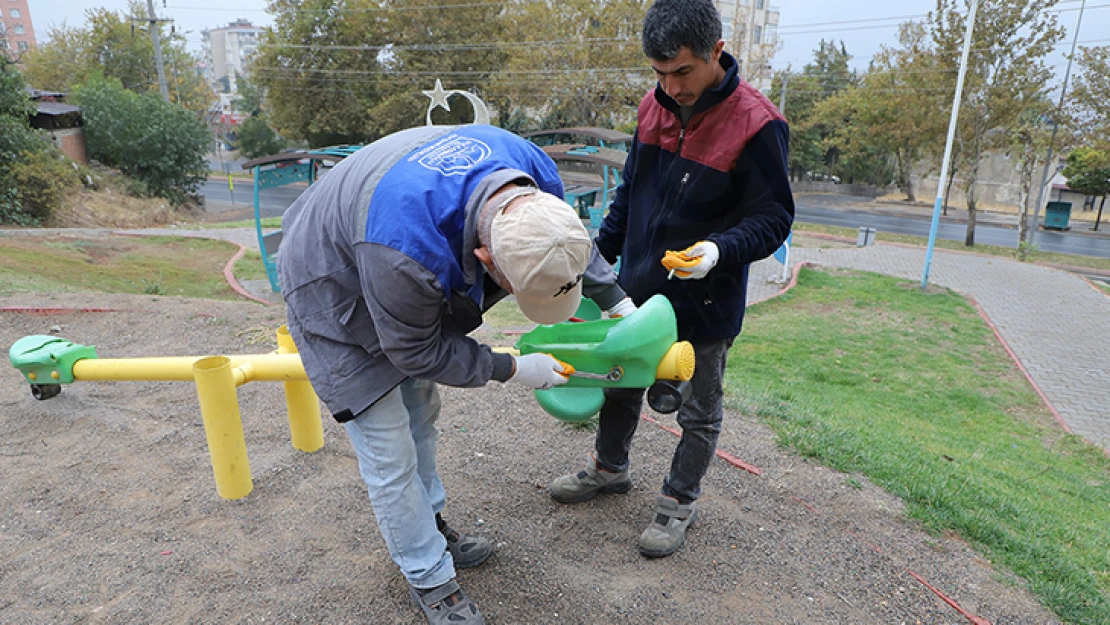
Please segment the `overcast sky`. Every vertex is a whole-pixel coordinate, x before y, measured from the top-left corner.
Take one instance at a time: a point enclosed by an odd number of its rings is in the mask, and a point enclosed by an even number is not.
[[[852,2],[830,2],[826,0],[778,0],[772,2],[781,12],[779,32],[784,45],[772,63],[776,69],[791,65],[798,71],[812,56],[812,52],[821,38],[843,40],[856,68],[863,69],[882,44],[894,45],[898,23],[914,18],[919,18],[935,7],[935,0],[856,0]],[[163,8],[161,0],[154,0],[158,17],[173,18],[178,31],[187,30],[190,48],[199,51],[201,29],[220,27],[237,18],[244,18],[259,26],[271,24],[271,17],[265,12],[266,0],[235,0],[233,10],[217,0],[166,0],[167,6]],[[127,9],[127,0],[29,0],[37,37],[40,43],[46,40],[49,26],[64,23],[70,26],[84,25],[84,11],[90,8],[103,7],[122,12]],[[1079,45],[1110,45],[1110,0],[1088,0],[1079,37]],[[1060,23],[1068,29],[1068,35],[1050,59],[1062,80],[1065,57],[1070,48],[1081,0],[1062,0],[1058,6]]]

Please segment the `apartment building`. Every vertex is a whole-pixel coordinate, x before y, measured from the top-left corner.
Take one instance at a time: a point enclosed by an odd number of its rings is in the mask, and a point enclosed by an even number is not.
[[[769,92],[773,75],[771,63],[779,47],[778,30],[780,10],[765,0],[718,0],[716,4],[722,19],[723,31],[723,38],[726,42],[726,48],[740,63],[741,76],[760,91]]]
[[[29,8],[28,0],[0,0],[0,38],[7,49],[5,51],[11,58],[17,58],[22,52],[35,47],[35,36]]]
[[[254,26],[248,20],[238,19],[225,27],[214,29],[206,29],[202,31],[202,44],[205,62],[204,69],[206,79],[216,92],[222,91],[222,78],[227,77],[230,93],[237,93],[236,74],[244,74],[251,58],[257,50],[262,29]],[[1,3],[9,0],[0,0]]]

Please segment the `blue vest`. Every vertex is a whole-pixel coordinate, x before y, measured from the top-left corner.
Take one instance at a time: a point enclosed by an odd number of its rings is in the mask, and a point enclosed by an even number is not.
[[[499,170],[517,169],[532,177],[541,190],[563,198],[563,187],[556,165],[538,146],[512,133],[492,126],[472,125],[459,128],[414,150],[395,164],[380,180],[371,197],[365,231],[365,241],[387,246],[404,253],[436,275],[447,299],[455,292],[470,293],[480,304],[481,280],[475,285],[466,283],[462,270],[462,261],[467,207],[475,190],[486,176]]]

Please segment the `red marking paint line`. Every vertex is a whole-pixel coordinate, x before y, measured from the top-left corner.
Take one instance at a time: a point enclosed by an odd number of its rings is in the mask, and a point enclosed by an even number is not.
[[[928,582],[923,576],[903,566],[902,570],[932,592],[940,599],[968,620],[973,625],[992,625],[989,621],[964,609],[957,602],[942,591]],[[886,555],[879,547],[861,537],[851,530],[845,530],[848,534],[879,554]],[[810,504],[795,496],[790,497],[816,515],[825,516],[820,511]]]
[[[786,293],[797,285],[801,269],[805,267],[814,267],[818,265],[811,261],[802,261],[794,266],[790,282],[779,291],[767,297],[747,304],[746,306],[753,306],[770,300],[780,296]]]
[[[151,312],[142,310],[130,309],[95,308],[58,307],[8,306],[10,307],[0,307],[0,313],[9,313],[43,315],[90,313],[129,312]]]
[[[1096,285],[1095,282],[1085,276],[1080,276],[1092,289],[1101,294],[1107,297],[1110,297],[1110,293]]]
[[[966,610],[944,593],[929,583],[920,575],[910,570],[906,569],[907,573],[962,615],[970,622],[974,625],[991,625],[990,621],[971,613]]]
[[[224,275],[226,280],[231,288],[244,297],[263,304],[272,305],[272,303],[264,299],[257,297],[250,293],[239,284],[233,274],[233,269],[235,262],[245,255],[246,248],[240,244],[239,250],[228,262],[224,268]]]
[[[759,467],[745,462],[736,456],[728,452],[718,449],[716,455],[730,464],[757,476],[762,475],[762,471]],[[682,433],[677,429],[662,424],[646,414],[642,414],[641,418],[674,435],[681,437]]]

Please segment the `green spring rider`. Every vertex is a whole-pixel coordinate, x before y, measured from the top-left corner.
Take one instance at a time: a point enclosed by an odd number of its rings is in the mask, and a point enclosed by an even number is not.
[[[677,326],[673,307],[663,295],[655,295],[645,302],[634,315],[624,318],[542,325],[523,335],[515,345],[520,354],[547,353],[573,367],[567,384],[548,390],[535,390],[536,399],[544,410],[563,421],[578,422],[587,420],[598,413],[604,401],[604,388],[648,388],[649,403],[659,412],[674,412],[689,395],[689,380],[693,377],[695,358],[693,346],[689,342],[677,340]]]

